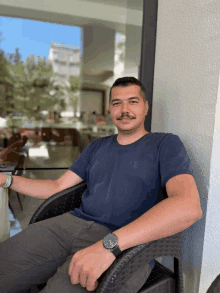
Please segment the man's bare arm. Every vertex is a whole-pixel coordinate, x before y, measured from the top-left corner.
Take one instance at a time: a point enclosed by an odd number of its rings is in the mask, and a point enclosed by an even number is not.
[[[172,178],[167,182],[166,187],[168,198],[157,204],[133,222],[113,232],[118,237],[120,250],[123,250],[140,244],[158,239],[172,235],[184,230],[193,224],[202,217],[202,212],[200,204],[200,200],[195,181],[192,175],[182,174]]]
[[[56,193],[74,185],[75,185],[83,181],[83,179],[70,170],[67,170],[61,177],[56,180],[38,180],[28,179],[23,177],[17,176],[13,176],[13,183],[11,187],[10,188],[20,193],[22,193],[29,196],[41,199],[45,199]],[[4,174],[0,174],[0,187],[3,186],[6,181],[6,177]]]

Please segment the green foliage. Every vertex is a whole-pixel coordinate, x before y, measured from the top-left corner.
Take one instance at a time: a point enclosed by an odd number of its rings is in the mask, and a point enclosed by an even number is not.
[[[80,81],[79,77],[78,77],[71,75],[69,78],[70,87],[69,87],[68,91],[71,92],[78,92],[80,89]]]
[[[4,51],[0,48],[0,116],[4,117],[13,110],[13,105],[11,101],[12,100],[11,98],[13,94],[13,79],[10,73],[9,67],[9,63],[5,55]],[[0,31],[0,45],[2,41],[2,34]]]
[[[65,109],[65,88],[57,84],[55,76],[53,72],[52,66],[51,62],[41,57],[35,58],[32,54],[25,59],[27,60],[23,63],[20,61],[14,64],[10,63],[9,66],[11,75],[13,78],[13,88],[14,90],[13,103],[17,113],[29,117],[29,118],[34,117],[37,119],[40,117],[40,110],[53,110],[54,106],[61,110]]]
[[[76,116],[77,108],[77,106],[79,102],[80,83],[80,81],[79,77],[73,76],[71,75],[69,78],[69,83],[70,85],[68,89],[69,93],[69,99],[70,103],[73,108],[74,116]]]
[[[34,117],[39,114],[39,110],[45,110],[53,105],[54,102],[51,98],[49,93],[50,83],[50,79],[53,73],[51,65],[43,58],[38,57],[36,61],[34,55],[29,55],[24,63],[20,62],[14,64],[10,64],[11,75],[13,76],[14,82],[14,106],[17,112],[28,117]]]
[[[5,55],[4,51],[0,48],[0,83],[1,85],[5,85],[12,86],[13,82],[12,78],[11,77],[10,73],[8,69],[8,65],[9,63]],[[0,31],[0,46],[1,44],[3,40],[2,35],[2,33]]]

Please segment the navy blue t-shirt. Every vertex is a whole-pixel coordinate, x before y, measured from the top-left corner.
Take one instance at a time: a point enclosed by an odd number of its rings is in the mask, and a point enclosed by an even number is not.
[[[138,218],[155,205],[167,197],[166,186],[167,181],[174,176],[181,174],[193,174],[185,147],[177,135],[165,133],[148,133],[133,143],[126,145],[120,145],[117,140],[117,135],[113,135],[96,139],[91,142],[74,162],[69,169],[87,182],[87,190],[83,193],[81,206],[71,211],[73,215],[89,221],[94,221],[108,227],[113,231],[128,224]]]

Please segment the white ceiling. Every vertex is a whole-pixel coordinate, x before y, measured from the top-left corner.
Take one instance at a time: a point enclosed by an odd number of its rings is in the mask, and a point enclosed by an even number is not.
[[[142,26],[142,6],[143,0],[117,0],[64,0],[60,1],[48,0],[40,0],[36,1],[30,0],[18,0],[14,1],[4,0],[0,0],[0,15],[4,15],[14,17],[18,17],[38,20],[69,25],[81,26],[90,25],[98,25],[110,28],[118,32],[124,33],[125,31],[126,25]]]
[[[95,2],[105,4],[116,6],[118,6],[130,9],[141,10],[142,12],[143,6],[143,0],[91,0],[91,2]],[[88,1],[86,0],[80,0],[83,1]]]

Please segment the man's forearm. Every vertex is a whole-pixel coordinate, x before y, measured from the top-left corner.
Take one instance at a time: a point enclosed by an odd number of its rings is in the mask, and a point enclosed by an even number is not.
[[[18,176],[13,176],[13,183],[11,187],[11,189],[29,196],[41,199],[45,199],[49,197],[56,192],[57,185],[55,180],[34,180],[25,178]]]
[[[117,236],[120,249],[124,250],[134,246],[172,235],[184,230],[201,218],[203,212],[195,212],[191,207],[189,203],[180,200],[179,196],[174,196],[166,199],[156,205],[137,219],[131,223],[113,232]]]

